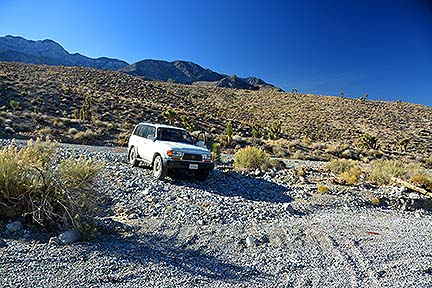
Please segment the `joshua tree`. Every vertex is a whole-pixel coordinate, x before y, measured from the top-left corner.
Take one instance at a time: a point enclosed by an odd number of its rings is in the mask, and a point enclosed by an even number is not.
[[[232,141],[233,131],[232,123],[230,122],[228,122],[226,126],[226,130],[227,142],[228,146]]]
[[[177,114],[174,110],[169,109],[165,111],[162,114],[169,123],[171,125],[173,125],[175,121]]]

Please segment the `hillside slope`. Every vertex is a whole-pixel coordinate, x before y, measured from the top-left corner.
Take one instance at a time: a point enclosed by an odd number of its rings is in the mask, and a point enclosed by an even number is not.
[[[121,132],[128,132],[135,123],[142,121],[162,122],[166,120],[160,114],[167,109],[175,109],[179,116],[184,115],[198,128],[214,134],[224,133],[226,123],[232,120],[235,132],[245,136],[251,136],[251,127],[255,122],[267,127],[277,120],[282,122],[283,137],[290,140],[301,139],[306,137],[313,142],[354,144],[364,132],[378,137],[382,149],[395,151],[399,150],[399,142],[404,139],[409,139],[408,152],[427,157],[432,153],[432,107],[399,102],[364,101],[346,98],[300,94],[261,90],[256,91],[174,84],[162,82],[148,81],[122,73],[75,67],[62,67],[13,63],[0,63],[0,89],[2,110],[0,122],[2,135],[20,135],[51,134],[63,141],[72,142],[83,142],[76,135],[77,131],[88,133],[87,141],[113,143]],[[84,106],[88,120],[78,120],[80,112]],[[177,124],[182,125],[179,119]]]

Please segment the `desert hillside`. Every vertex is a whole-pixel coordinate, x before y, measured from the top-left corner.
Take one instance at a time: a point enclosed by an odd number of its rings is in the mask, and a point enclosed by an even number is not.
[[[60,141],[78,143],[120,143],[130,131],[135,123],[142,121],[161,122],[167,121],[161,114],[167,110],[174,110],[177,114],[177,125],[183,125],[180,116],[185,116],[195,130],[203,130],[214,135],[224,134],[226,125],[230,120],[233,124],[234,133],[244,137],[252,137],[252,126],[259,126],[263,133],[276,121],[280,121],[282,125],[282,137],[292,141],[305,138],[312,143],[336,143],[354,145],[362,135],[366,133],[376,137],[382,151],[401,151],[401,142],[405,143],[404,152],[429,157],[432,151],[432,108],[398,101],[392,102],[373,101],[306,94],[279,92],[272,90],[260,90],[256,91],[177,84],[145,80],[122,73],[88,68],[38,65],[0,62],[0,133],[4,136],[20,136],[51,135]]]

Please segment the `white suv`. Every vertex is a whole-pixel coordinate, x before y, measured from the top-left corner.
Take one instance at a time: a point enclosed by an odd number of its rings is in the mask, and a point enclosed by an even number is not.
[[[129,139],[128,146],[128,158],[130,163],[134,166],[138,166],[140,161],[153,168],[153,175],[158,179],[164,179],[170,169],[181,169],[194,171],[195,178],[200,181],[205,181],[208,177],[210,171],[214,169],[214,164],[209,150],[205,148],[205,143],[202,141],[194,143],[193,139],[187,130],[172,126],[147,123],[138,123]]]

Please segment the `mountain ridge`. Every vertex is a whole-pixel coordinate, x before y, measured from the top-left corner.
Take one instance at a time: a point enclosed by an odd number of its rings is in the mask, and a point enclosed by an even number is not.
[[[74,53],[72,54],[67,51],[58,43],[50,39],[38,40],[28,40],[19,36],[6,35],[5,37],[0,37],[0,61],[5,61],[9,62],[14,61],[35,64],[58,65],[73,66],[94,67],[94,68],[110,70],[117,70],[128,65],[128,63],[124,61],[112,58],[105,57],[91,58],[78,53]]]
[[[268,88],[283,91],[281,89],[272,85],[257,77],[251,77],[241,78],[234,75],[231,76],[213,71],[190,61],[177,60],[169,62],[164,60],[146,59],[130,64],[122,60],[107,57],[91,58],[79,53],[70,53],[66,50],[58,43],[51,39],[37,40],[29,40],[19,36],[6,35],[0,38],[0,61],[11,62],[20,62],[32,64],[41,64],[59,66],[79,66],[124,72],[124,73],[150,80],[215,87],[255,90],[263,88]]]

